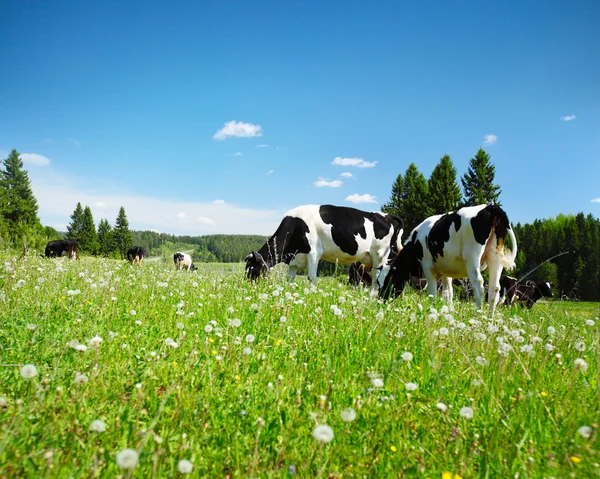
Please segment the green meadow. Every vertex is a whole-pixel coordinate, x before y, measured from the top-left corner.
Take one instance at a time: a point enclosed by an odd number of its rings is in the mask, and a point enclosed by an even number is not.
[[[172,265],[149,261],[137,268],[121,261],[87,258],[77,261],[43,259],[32,256],[23,259],[0,252],[0,478],[150,477],[265,478],[419,477],[430,478],[519,477],[596,477],[600,475],[598,434],[599,392],[598,330],[600,311],[598,303],[540,302],[531,310],[500,307],[493,318],[470,303],[444,304],[440,299],[409,291],[401,298],[385,303],[371,297],[369,290],[349,287],[343,279],[323,278],[312,289],[304,276],[287,283],[283,267],[256,285],[245,280],[241,265],[202,265],[198,272],[175,271]]]

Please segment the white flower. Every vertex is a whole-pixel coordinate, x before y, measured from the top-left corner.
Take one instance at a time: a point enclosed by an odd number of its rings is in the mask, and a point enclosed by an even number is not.
[[[442,335],[448,335],[449,333],[449,329],[445,327],[443,327],[439,329],[439,334]]]
[[[8,402],[7,401],[5,397],[0,396],[0,407],[7,407]]]
[[[574,360],[574,366],[579,369],[580,369],[584,372],[586,372],[588,367],[588,364],[584,359],[578,358]]]
[[[132,309],[130,312],[130,315],[134,316],[138,313],[135,312],[137,311]]]
[[[553,351],[555,348],[552,344],[548,343],[544,346],[547,351]]]
[[[417,383],[409,382],[405,384],[405,387],[407,391],[415,391],[418,387]]]
[[[74,381],[75,384],[84,384],[88,382],[89,380],[88,376],[86,374],[78,373],[77,371]]]
[[[439,401],[436,405],[436,408],[442,412],[446,412],[448,408],[447,407],[444,403],[440,402]]]
[[[410,352],[404,352],[403,354],[402,352],[401,358],[405,361],[411,361],[413,358],[413,354]]]
[[[250,355],[252,352],[251,348],[247,347],[244,347],[242,351],[244,355]]]
[[[286,316],[281,316],[280,318],[280,322],[283,323],[285,323],[287,320]]]
[[[485,359],[485,358],[481,356],[477,356],[475,359],[476,363],[480,365],[481,366],[487,366],[489,363],[489,361]]]
[[[182,474],[190,474],[193,470],[193,465],[191,461],[184,459],[183,459],[178,462],[178,471]]]
[[[81,293],[82,292],[78,289],[74,290],[68,290],[67,293],[70,296],[75,296]]]
[[[213,326],[210,324],[208,324],[204,326],[204,331],[207,333],[211,333],[213,330]]]
[[[89,347],[94,348],[98,348],[100,344],[103,340],[100,336],[96,335],[88,341],[88,343]]]
[[[532,353],[533,351],[533,345],[529,344],[528,344],[521,346],[520,349],[521,352]]]
[[[322,443],[328,443],[332,441],[334,437],[334,433],[332,428],[327,425],[323,424],[315,427],[312,434],[313,438]]]
[[[126,448],[119,452],[116,457],[116,461],[118,466],[123,469],[133,469],[138,464],[139,458],[137,453],[134,449]]]
[[[233,318],[229,323],[232,327],[236,327],[236,328],[241,326],[241,320],[238,318]]]
[[[575,344],[575,348],[576,350],[581,352],[586,350],[586,347],[584,342],[579,342]]]
[[[38,375],[38,371],[35,365],[29,364],[27,364],[22,367],[20,371],[21,376],[26,379],[31,379],[37,376]]]
[[[255,341],[255,336],[251,334],[248,334],[245,339],[247,341],[245,342],[251,343]]]
[[[87,350],[87,346],[86,346],[83,344],[77,344],[74,349],[81,352],[85,352]]]
[[[136,325],[140,326],[142,325],[142,321],[140,320],[136,320],[135,323]]]
[[[474,414],[474,412],[472,408],[468,407],[462,407],[459,412],[460,416],[465,417],[463,418],[469,419],[473,418]]]
[[[171,347],[174,348],[178,348],[178,343],[173,340],[173,339],[169,337],[164,341],[166,345]]]
[[[548,326],[547,331],[548,334],[550,335],[554,335],[556,333],[556,329],[552,326]]]
[[[90,426],[90,430],[94,432],[100,433],[105,432],[106,428],[106,424],[101,420],[93,420]]]
[[[375,317],[377,321],[382,321],[384,318],[384,313],[383,311],[379,311],[376,315],[376,317]]]
[[[591,427],[587,426],[581,426],[577,431],[583,438],[588,439],[591,437],[593,431]]]
[[[382,379],[377,377],[375,377],[371,379],[371,382],[374,388],[382,388],[384,387],[384,383]]]
[[[28,327],[26,328],[32,331],[36,329],[37,329],[38,326],[35,324],[28,323],[26,327]]]
[[[595,321],[590,319],[589,319],[585,321],[585,324],[589,326],[593,326],[595,325]]]
[[[350,422],[354,421],[356,417],[356,413],[354,409],[352,408],[347,408],[342,411],[341,410],[340,416],[342,420],[346,422]]]
[[[485,341],[487,338],[486,334],[481,332],[479,332],[474,334],[475,339],[479,340],[480,341]]]

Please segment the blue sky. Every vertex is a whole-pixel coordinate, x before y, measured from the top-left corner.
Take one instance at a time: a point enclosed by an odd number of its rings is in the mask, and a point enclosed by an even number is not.
[[[44,223],[64,229],[77,201],[92,207],[96,221],[105,216],[112,223],[121,204],[125,207],[132,228],[191,234],[228,233],[272,233],[285,211],[299,205],[330,203],[377,211],[388,199],[394,179],[413,161],[427,178],[443,154],[450,155],[461,177],[479,146],[491,155],[502,191],[501,200],[513,223],[582,211],[600,217],[600,3],[596,1],[558,2],[214,2],[27,2],[1,2],[0,44],[0,154],[4,157],[13,147],[23,154]]]

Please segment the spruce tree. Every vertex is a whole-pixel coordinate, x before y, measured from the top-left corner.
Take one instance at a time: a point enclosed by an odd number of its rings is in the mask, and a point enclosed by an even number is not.
[[[83,212],[80,244],[79,244],[81,251],[93,255],[97,254],[98,246],[98,240],[95,226],[91,209],[87,204]]]
[[[124,208],[121,205],[116,221],[114,231],[113,231],[116,248],[122,259],[126,257],[128,249],[132,246],[132,234],[129,228],[128,222]]]
[[[386,213],[401,216],[401,206],[403,201],[405,197],[404,192],[404,179],[402,174],[398,174],[398,175],[392,186],[392,190],[390,200],[382,206],[382,211]]]
[[[2,167],[0,171],[0,213],[3,218],[3,226],[12,240],[17,239],[32,229],[41,231],[41,225],[38,216],[38,205],[31,189],[31,183],[27,171],[23,169],[23,163],[16,149],[13,149],[7,158],[2,161]]]
[[[432,214],[441,214],[452,211],[456,211],[460,207],[461,201],[461,191],[457,181],[457,171],[452,162],[450,156],[444,155],[434,169],[428,182],[429,203],[430,209]]]
[[[470,160],[468,171],[461,180],[464,192],[464,206],[472,206],[494,202],[500,206],[498,199],[501,192],[500,186],[494,184],[495,170],[495,166],[490,162],[490,157],[484,150],[480,148],[474,158]]]
[[[67,239],[74,240],[81,246],[82,235],[83,227],[83,217],[84,213],[83,208],[80,202],[78,202],[74,211],[70,217],[71,221],[67,227],[67,231],[66,235]]]
[[[98,253],[103,256],[108,257],[112,256],[116,248],[114,241],[112,228],[109,223],[107,219],[101,219],[99,223],[97,235],[98,241]]]

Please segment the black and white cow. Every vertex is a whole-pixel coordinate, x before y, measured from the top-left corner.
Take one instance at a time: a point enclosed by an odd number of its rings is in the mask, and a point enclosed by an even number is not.
[[[537,281],[529,280],[523,283],[514,278],[507,276],[503,276],[500,280],[500,303],[504,302],[507,306],[518,302],[530,309],[541,297],[553,297],[551,283],[544,281]]]
[[[196,270],[196,268],[192,261],[191,256],[186,253],[178,252],[174,254],[174,261],[175,265],[178,270],[184,269],[191,270]]]
[[[258,252],[251,252],[246,258],[246,276],[254,280],[267,273],[274,265],[283,262],[289,265],[288,278],[292,279],[296,276],[298,269],[308,268],[308,278],[313,284],[316,278],[318,262],[322,260],[344,264],[360,262],[371,272],[371,278],[386,262],[391,250],[401,248],[402,220],[395,216],[377,212],[366,212],[354,208],[329,205],[305,205],[293,209],[286,214],[276,231]],[[372,287],[377,288],[377,282],[372,280]]]
[[[391,264],[384,266],[378,280],[381,286],[380,295],[385,298],[401,293],[405,284],[422,270],[427,280],[428,293],[436,297],[438,278],[442,279],[442,295],[446,301],[452,302],[452,278],[470,278],[473,287],[476,304],[480,308],[484,294],[483,279],[480,271],[489,267],[489,286],[488,303],[493,309],[497,303],[499,294],[499,282],[503,268],[513,268],[517,250],[517,243],[506,213],[498,206],[492,204],[461,208],[456,212],[433,216],[426,219],[412,231],[402,250]],[[504,241],[508,233],[514,247],[510,255],[505,251]]]
[[[55,240],[47,243],[45,250],[45,256],[49,258],[55,257],[59,257],[65,255],[71,259],[79,259],[78,250],[78,243],[74,240]]]
[[[147,252],[145,248],[140,246],[133,246],[128,250],[127,255],[128,261],[132,264],[136,263],[141,264],[146,256],[147,256]]]
[[[369,287],[373,286],[372,285],[372,279],[370,269],[367,269],[364,264],[359,262],[355,262],[350,265],[349,270],[349,284],[354,286],[358,286],[363,284]]]

